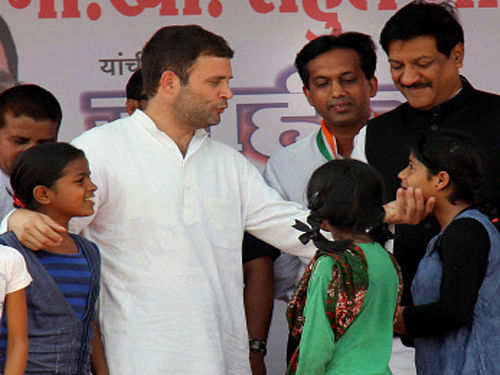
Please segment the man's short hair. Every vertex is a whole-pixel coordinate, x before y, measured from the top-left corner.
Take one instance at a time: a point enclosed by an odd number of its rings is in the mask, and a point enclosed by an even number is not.
[[[156,94],[162,73],[166,71],[172,71],[179,77],[182,84],[187,84],[191,68],[199,56],[210,56],[228,58],[232,58],[234,53],[227,43],[223,38],[208,31],[197,25],[187,25],[183,26],[169,26],[159,29],[145,45],[142,52],[142,72],[144,88],[148,97],[151,98]]]
[[[452,49],[459,43],[464,43],[464,36],[463,29],[458,20],[455,9],[447,2],[438,3],[428,3],[422,0],[418,0],[410,3],[398,11],[387,21],[382,30],[380,37],[380,43],[387,54],[388,52],[389,44],[394,41],[407,41],[422,36],[431,36],[435,38],[438,51],[449,58]]]
[[[373,41],[369,35],[356,32],[347,32],[337,36],[331,35],[325,35],[317,38],[305,45],[297,55],[295,61],[295,65],[302,80],[304,86],[309,89],[309,80],[310,74],[307,65],[311,60],[324,53],[337,49],[347,49],[354,50],[359,56],[361,68],[367,79],[373,78],[376,68],[377,58]]]
[[[10,112],[14,117],[25,116],[31,118],[37,121],[48,120],[55,122],[60,125],[62,114],[61,108],[59,103],[53,94],[39,86],[32,84],[22,84],[24,85],[15,86],[0,93],[0,128],[5,127],[5,113]]]
[[[138,100],[145,99],[143,93],[143,82],[142,73],[141,69],[139,69],[133,73],[129,79],[126,86],[126,95],[127,99]]]

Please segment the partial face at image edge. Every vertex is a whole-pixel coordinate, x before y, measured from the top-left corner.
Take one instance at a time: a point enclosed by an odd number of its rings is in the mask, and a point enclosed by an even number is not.
[[[0,130],[0,169],[9,176],[15,160],[18,155],[25,150],[35,145],[43,143],[56,142],[59,127],[59,123],[48,119],[36,120],[25,115],[15,116],[10,112],[4,113],[4,125]]]

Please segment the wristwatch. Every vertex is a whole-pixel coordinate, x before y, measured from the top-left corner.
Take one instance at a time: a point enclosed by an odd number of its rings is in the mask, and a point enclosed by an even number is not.
[[[249,347],[250,351],[257,352],[261,352],[265,356],[267,352],[266,343],[265,341],[258,339],[250,339],[249,342]]]

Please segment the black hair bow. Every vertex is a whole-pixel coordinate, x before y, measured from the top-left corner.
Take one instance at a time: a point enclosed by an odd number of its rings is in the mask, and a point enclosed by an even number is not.
[[[308,225],[301,221],[296,219],[295,223],[292,227],[304,233],[299,236],[299,239],[303,245],[307,244],[310,240],[316,241],[319,237],[319,232]]]

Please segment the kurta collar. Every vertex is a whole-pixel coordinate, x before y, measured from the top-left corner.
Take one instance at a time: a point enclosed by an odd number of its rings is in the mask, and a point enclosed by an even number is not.
[[[162,131],[158,129],[156,125],[152,119],[145,113],[141,110],[137,109],[131,116],[133,120],[140,124],[140,125],[154,137],[160,140],[165,140],[170,146],[175,148],[179,153],[180,151],[174,141],[169,135]],[[196,129],[188,147],[188,149],[184,158],[187,159],[190,154],[194,153],[208,136],[208,132],[204,129]]]

